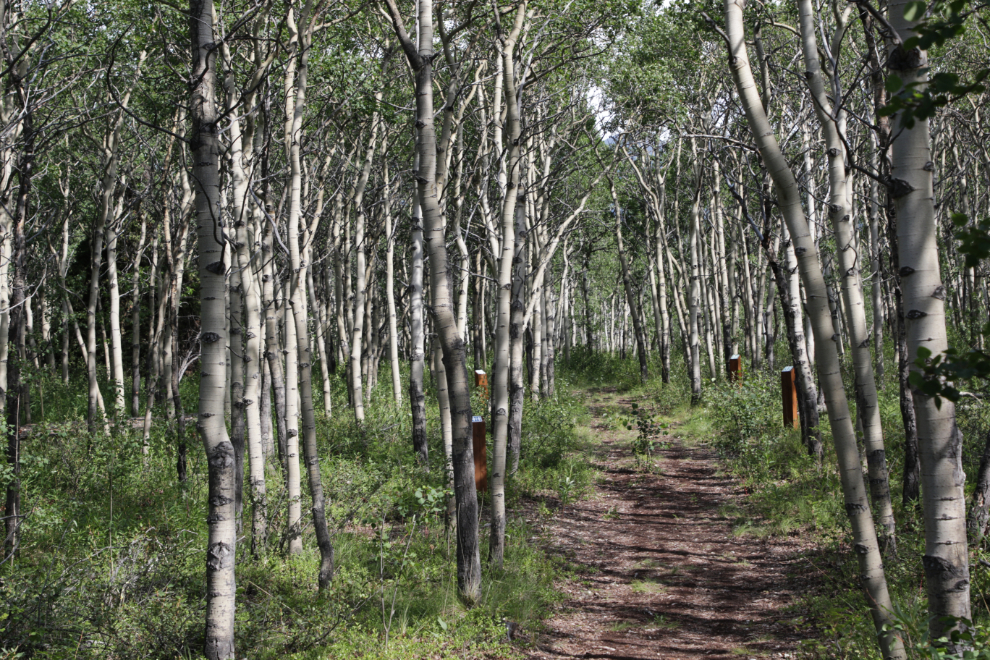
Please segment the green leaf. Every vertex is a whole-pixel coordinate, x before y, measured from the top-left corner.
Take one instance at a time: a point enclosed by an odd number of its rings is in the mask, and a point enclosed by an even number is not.
[[[888,93],[893,94],[899,91],[903,86],[903,81],[897,74],[889,74],[885,82],[885,88]]]
[[[907,3],[904,12],[905,19],[912,22],[920,20],[923,16],[927,7],[926,3],[919,0]]]

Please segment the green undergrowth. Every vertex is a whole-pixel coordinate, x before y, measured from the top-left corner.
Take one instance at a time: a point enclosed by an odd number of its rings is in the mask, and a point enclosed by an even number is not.
[[[558,370],[556,397],[535,404],[526,396],[520,466],[506,486],[509,512],[504,569],[483,569],[483,599],[475,608],[465,608],[456,595],[455,539],[445,523],[446,490],[437,410],[428,407],[430,470],[418,464],[411,449],[409,413],[392,405],[388,368],[386,364],[361,428],[352,421],[340,373],[333,380],[334,413],[329,419],[318,412],[319,453],[336,555],[333,587],[323,596],[315,589],[319,557],[309,518],[309,487],[303,482],[304,552],[291,558],[284,555],[286,495],[276,458],[267,473],[269,533],[265,552],[254,558],[250,552],[251,501],[247,491],[237,552],[236,638],[239,658],[516,658],[518,647],[507,642],[507,621],[528,632],[536,629],[560,594],[552,586],[569,569],[543,552],[541,516],[588,493],[596,475],[584,457],[597,440],[580,430],[585,414],[567,370]],[[87,434],[80,418],[85,407],[85,385],[51,382],[45,391],[45,412],[34,411],[36,425],[23,443],[22,489],[25,513],[21,554],[0,566],[0,658],[199,658],[204,635],[207,474],[202,446],[191,423],[187,429],[188,481],[176,481],[177,427],[166,420],[155,421],[146,455],[139,435],[122,424],[111,435]],[[480,494],[483,508],[480,542],[483,568],[487,566],[487,494]],[[185,403],[194,410],[195,394],[187,378],[182,387]],[[484,411],[481,400],[474,399],[474,412]]]

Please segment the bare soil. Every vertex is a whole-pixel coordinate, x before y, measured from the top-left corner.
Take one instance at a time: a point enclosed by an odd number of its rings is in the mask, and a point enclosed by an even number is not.
[[[685,659],[799,657],[798,642],[810,634],[794,601],[804,590],[814,588],[814,568],[805,556],[815,549],[797,536],[782,538],[733,535],[733,522],[721,514],[727,505],[744,506],[745,492],[741,485],[728,475],[716,454],[701,443],[695,447],[669,436],[650,467],[636,460],[629,443],[636,433],[605,419],[605,413],[618,407],[628,411],[634,400],[596,391],[590,396],[591,430],[603,442],[594,459],[602,476],[592,497],[561,508],[543,530],[549,552],[563,558],[573,567],[576,576],[558,585],[566,598],[541,632],[525,634],[526,657],[544,660],[564,658]]]

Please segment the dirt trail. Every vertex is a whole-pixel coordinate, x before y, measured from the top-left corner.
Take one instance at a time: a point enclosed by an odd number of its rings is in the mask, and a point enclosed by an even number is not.
[[[603,416],[617,405],[628,411],[633,400],[596,392],[589,401],[592,431],[604,441],[595,460],[604,477],[592,498],[562,508],[544,531],[552,552],[563,556],[577,569],[578,577],[559,585],[568,598],[547,623],[547,630],[535,636],[527,653],[530,658],[546,659],[573,658],[682,659],[794,657],[801,635],[794,624],[800,613],[788,608],[803,589],[812,587],[813,566],[801,556],[808,546],[796,538],[772,539],[733,535],[731,522],[720,515],[720,507],[739,503],[746,496],[739,484],[721,472],[716,454],[702,446],[690,448],[674,438],[668,438],[669,447],[661,450],[653,473],[637,465],[628,444],[635,432],[610,428]]]

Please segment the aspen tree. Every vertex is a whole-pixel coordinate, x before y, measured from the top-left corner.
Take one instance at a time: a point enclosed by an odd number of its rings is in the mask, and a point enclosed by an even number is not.
[[[399,361],[397,321],[394,286],[394,247],[396,238],[393,231],[393,225],[388,160],[383,161],[383,190],[385,225],[386,251],[386,296],[388,319],[390,367],[394,401],[397,406],[401,405],[402,394]],[[383,153],[387,151],[383,146]]]
[[[490,565],[501,569],[504,558],[504,537],[506,521],[505,488],[509,435],[509,373],[511,364],[510,335],[513,277],[513,262],[516,245],[515,212],[522,174],[521,137],[521,124],[514,71],[514,50],[522,28],[526,10],[524,1],[517,8],[511,30],[502,37],[497,82],[502,82],[504,88],[493,91],[497,100],[504,94],[506,103],[506,123],[508,151],[505,157],[507,164],[507,176],[501,214],[501,254],[498,264],[498,287],[491,408],[493,431],[492,473],[489,480],[492,505],[489,557]]]
[[[923,559],[929,603],[929,631],[932,639],[938,639],[961,625],[959,619],[971,619],[969,559],[966,538],[966,518],[961,444],[963,439],[956,425],[954,404],[946,400],[938,401],[914,387],[912,393],[917,422],[921,480],[925,526],[925,553]],[[895,115],[891,147],[891,193],[897,220],[898,264],[903,294],[908,360],[941,354],[948,348],[945,319],[945,288],[941,280],[933,197],[933,171],[928,120],[916,120],[910,128]],[[917,47],[906,51],[902,41],[914,35],[917,22],[906,17],[907,2],[898,0],[889,5],[890,24],[894,31],[887,62],[891,77],[897,76],[904,85],[925,84],[928,79],[928,54]]]
[[[877,521],[882,530],[883,541],[892,553],[895,549],[895,524],[891,502],[876,383],[874,374],[860,273],[862,250],[855,249],[852,213],[850,206],[851,186],[846,167],[846,155],[842,126],[845,110],[840,107],[833,109],[828,99],[819,61],[817,39],[815,35],[814,12],[811,0],[798,0],[800,30],[808,85],[814,101],[813,105],[825,136],[829,167],[830,197],[829,211],[835,236],[843,286],[843,296],[848,315],[851,347],[856,375],[855,384],[857,415],[862,424],[869,472],[870,495],[876,509]],[[830,51],[836,54],[852,8],[848,5],[840,15]],[[832,97],[839,97],[838,83],[833,81]]]
[[[239,294],[242,302],[243,322],[238,318],[238,349],[232,357],[241,379],[239,398],[233,402],[242,415],[248,451],[250,475],[249,487],[252,504],[252,553],[256,556],[263,550],[267,535],[267,492],[260,412],[261,322],[261,294],[259,289],[256,264],[251,253],[255,246],[251,207],[253,203],[248,190],[251,184],[246,166],[253,158],[255,122],[249,122],[246,131],[242,131],[241,122],[235,111],[237,103],[243,100],[246,107],[254,107],[257,90],[270,62],[254,61],[255,68],[242,95],[237,88],[232,65],[232,55],[226,42],[220,49],[227,72],[224,81],[227,109],[230,114],[229,138],[230,142],[229,153],[231,177],[231,199],[236,267],[231,270],[239,281]],[[259,55],[252,52],[252,59]]]
[[[306,301],[306,278],[309,265],[302,260],[303,248],[300,244],[301,186],[302,171],[301,154],[302,126],[308,79],[308,64],[313,32],[320,17],[313,13],[311,0],[307,0],[301,11],[297,28],[293,9],[289,7],[286,23],[290,33],[290,55],[299,62],[294,81],[294,104],[287,106],[287,143],[290,167],[288,224],[287,233],[291,270],[289,305],[292,318],[286,318],[286,326],[294,324],[298,365],[299,393],[302,428],[302,442],[312,503],[311,512],[321,559],[318,571],[318,585],[322,592],[329,587],[334,571],[334,551],[326,520],[325,503],[316,438],[316,428],[312,389],[312,355]]]
[[[190,25],[192,52],[190,114],[192,129],[190,136],[198,238],[201,311],[201,375],[197,427],[204,444],[209,468],[209,534],[206,557],[207,581],[206,632],[203,652],[211,660],[225,660],[235,657],[234,643],[235,580],[234,573],[236,539],[234,501],[234,449],[228,437],[224,417],[225,381],[224,288],[228,256],[224,244],[219,241],[223,234],[220,200],[218,120],[219,116],[216,98],[216,57],[213,0],[190,0]]]
[[[366,213],[363,203],[364,194],[370,174],[376,148],[378,129],[378,114],[376,110],[372,116],[367,148],[362,167],[354,190],[352,202],[356,210],[355,228],[356,276],[354,302],[353,336],[350,359],[351,369],[351,388],[356,421],[360,424],[364,422],[364,409],[361,360],[362,356],[362,338],[364,331],[364,321],[367,293],[366,271],[367,266],[365,233]],[[380,102],[382,94],[380,89],[376,94],[376,101]]]
[[[667,298],[667,284],[664,252],[665,236],[664,207],[666,203],[666,174],[661,172],[658,158],[654,158],[652,163],[646,160],[645,150],[640,151],[640,161],[646,161],[647,165],[642,170],[623,144],[623,151],[636,176],[641,190],[646,193],[654,223],[652,242],[650,246],[650,272],[651,286],[656,296],[655,322],[661,359],[661,382],[667,385],[670,381],[670,322]],[[649,181],[643,170],[648,166],[652,166],[651,177]]]
[[[131,365],[131,417],[138,417],[140,413],[141,353],[141,300],[142,296],[141,287],[140,268],[147,241],[147,218],[139,204],[138,211],[140,218],[140,238],[131,264],[132,272],[131,286],[133,299],[131,313],[131,326],[132,330],[131,343],[132,360]]]
[[[103,165],[100,194],[100,208],[95,219],[92,238],[89,293],[87,308],[87,359],[89,383],[89,403],[87,421],[90,432],[95,432],[98,413],[99,386],[97,379],[96,354],[96,320],[103,252],[108,224],[112,220],[114,192],[118,182],[117,172],[120,160],[119,148],[121,127],[126,116],[125,111],[131,94],[128,90],[121,99],[121,108],[103,136],[101,146],[101,161]],[[119,367],[119,380],[115,369],[112,375],[115,385],[115,411],[124,409],[122,353],[115,362]],[[114,340],[115,352],[120,349],[119,316],[119,294],[111,296],[111,322],[115,330]],[[111,290],[117,292],[116,263],[111,265]],[[139,63],[139,68],[145,57],[143,51]],[[111,240],[111,245],[117,241],[115,235]],[[116,252],[111,247],[111,254]]]
[[[692,152],[695,162],[695,183],[690,212],[689,248],[690,267],[689,290],[689,336],[690,366],[691,400],[693,405],[699,404],[702,396],[699,329],[700,299],[700,268],[699,264],[700,252],[699,243],[700,223],[700,208],[702,188],[702,182],[697,154],[695,139],[691,137]],[[754,363],[754,369],[758,367]]]
[[[457,516],[457,566],[459,594],[466,603],[475,604],[481,599],[481,574],[478,544],[478,506],[475,487],[473,450],[471,435],[471,405],[465,367],[465,345],[463,337],[458,335],[448,268],[448,260],[436,179],[437,145],[434,120],[433,81],[433,3],[429,0],[420,0],[418,10],[418,43],[414,44],[406,32],[401,15],[393,0],[386,0],[394,29],[415,75],[416,118],[417,134],[416,146],[419,158],[415,173],[423,217],[424,235],[430,254],[430,281],[436,327],[442,350],[444,367],[452,406],[452,448]]]
[[[423,293],[424,266],[422,205],[418,185],[413,191],[413,203],[410,262],[411,266],[410,281],[410,331],[411,336],[410,359],[410,376],[409,391],[412,420],[412,441],[413,449],[423,466],[429,468],[429,453],[426,431],[425,394],[423,381],[425,362],[425,339]],[[419,170],[419,151],[418,146],[414,158],[414,172]]]
[[[829,318],[825,285],[813,240],[801,206],[800,192],[793,174],[781,152],[756,89],[745,42],[743,16],[745,0],[725,0],[725,14],[730,70],[752,134],[775,187],[780,209],[787,223],[795,249],[802,280],[808,292],[808,310],[816,336],[820,379],[828,402],[828,412],[835,442],[846,509],[852,528],[862,583],[866,593],[884,659],[905,658],[903,643],[898,635],[890,631],[892,606],[860,464],[856,440],[839,368],[835,332]]]
[[[622,210],[614,182],[609,176],[609,182],[615,216],[615,224],[617,243],[617,252],[619,257],[622,280],[633,322],[640,372],[641,382],[646,382],[648,378],[648,360],[646,348],[646,334],[640,316],[640,310],[634,291],[628,262],[623,241],[622,228]]]

